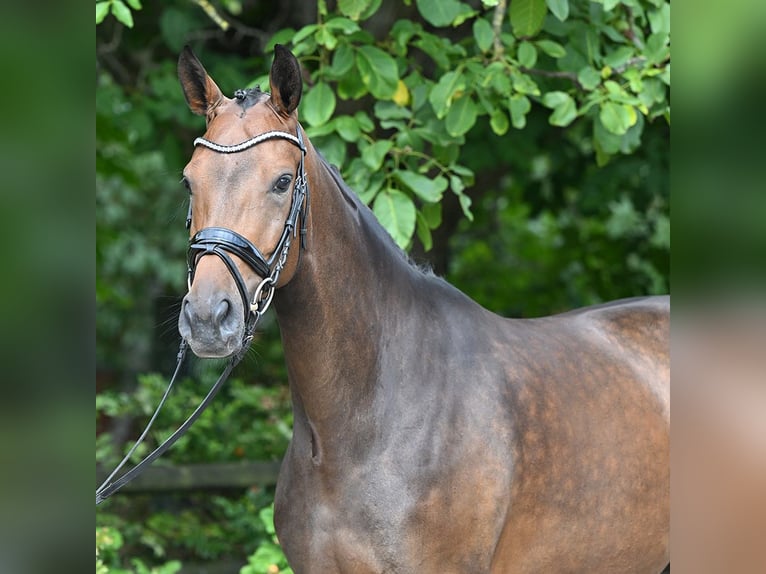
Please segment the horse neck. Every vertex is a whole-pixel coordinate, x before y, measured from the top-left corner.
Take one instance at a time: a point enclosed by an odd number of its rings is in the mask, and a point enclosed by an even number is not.
[[[310,146],[306,161],[311,197],[307,247],[302,253],[296,274],[276,295],[274,303],[280,327],[293,400],[296,437],[302,424],[310,426],[312,434],[329,435],[341,428],[350,431],[355,424],[362,424],[379,389],[376,384],[383,331],[396,321],[396,307],[414,292],[409,282],[417,273],[379,225],[368,208],[342,190],[326,164]]]

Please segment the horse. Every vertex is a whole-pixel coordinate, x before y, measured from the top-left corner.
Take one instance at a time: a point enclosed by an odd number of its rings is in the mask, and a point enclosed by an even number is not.
[[[269,76],[269,93],[253,87],[226,97],[187,45],[178,58],[178,76],[190,111],[206,117],[206,132],[198,139],[182,177],[190,193],[189,288],[180,309],[179,332],[198,357],[221,357],[242,353],[251,342],[253,322],[273,300],[282,341],[294,414],[293,434],[282,463],[276,487],[274,521],[279,543],[295,573],[658,573],[669,564],[669,296],[624,299],[541,318],[509,319],[490,312],[442,279],[414,264],[310,142],[297,118],[303,88],[300,64],[286,47],[277,44]]]

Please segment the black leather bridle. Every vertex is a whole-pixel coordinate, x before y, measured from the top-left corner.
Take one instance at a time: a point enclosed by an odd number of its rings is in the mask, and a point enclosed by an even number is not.
[[[201,257],[210,254],[218,256],[224,263],[232,275],[242,298],[246,328],[246,337],[251,336],[253,328],[270,304],[280,273],[284,267],[292,239],[297,235],[300,220],[301,246],[305,247],[306,222],[309,203],[309,190],[304,168],[304,158],[306,150],[299,126],[297,136],[281,131],[272,131],[261,134],[237,145],[221,145],[200,137],[195,139],[194,145],[200,145],[219,153],[238,153],[263,142],[274,139],[285,139],[295,144],[302,152],[294,183],[291,207],[281,236],[268,260],[256,246],[243,236],[229,229],[218,227],[210,227],[202,229],[191,238],[188,253],[188,286],[192,284],[196,267]],[[249,298],[247,286],[230,254],[238,257],[254,271],[262,280],[256,288],[253,298]]]
[[[299,125],[296,136],[282,131],[266,132],[235,145],[221,145],[201,137],[195,138],[194,145],[200,145],[219,153],[238,153],[263,142],[275,139],[285,139],[295,144],[302,152],[293,187],[292,201],[282,234],[272,253],[267,259],[257,247],[244,237],[232,230],[219,227],[210,227],[202,229],[191,238],[188,250],[188,285],[190,289],[200,257],[211,254],[218,256],[224,263],[234,279],[242,299],[245,317],[245,326],[242,345],[239,351],[231,356],[225,369],[198,407],[176,431],[134,467],[112,483],[113,478],[129,459],[146,436],[167,398],[183,363],[188,345],[187,341],[182,339],[178,353],[176,369],[159,404],[142,434],[127,454],[96,491],[96,505],[100,503],[133,479],[168,449],[186,432],[212,401],[231,372],[248,350],[256,325],[270,305],[292,241],[296,236],[300,225],[301,248],[305,248],[306,225],[309,206],[309,189],[304,167],[306,149]],[[261,278],[251,300],[245,280],[230,255],[236,255]],[[191,225],[191,204],[186,227]]]

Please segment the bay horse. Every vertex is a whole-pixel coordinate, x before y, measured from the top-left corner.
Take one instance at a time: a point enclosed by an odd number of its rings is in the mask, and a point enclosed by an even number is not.
[[[413,265],[339,175],[313,147],[296,117],[302,91],[301,66],[287,48],[277,45],[269,77],[270,93],[251,88],[226,97],[187,46],[179,56],[179,79],[191,111],[206,117],[206,129],[183,172],[191,196],[189,286],[179,316],[179,332],[199,357],[224,357],[242,352],[251,340],[253,321],[273,299],[283,344],[294,413],[293,435],[282,464],[275,497],[275,529],[288,561],[295,573],[658,573],[669,563],[669,297],[649,297],[617,301],[544,318],[510,319],[491,313],[445,281]]]

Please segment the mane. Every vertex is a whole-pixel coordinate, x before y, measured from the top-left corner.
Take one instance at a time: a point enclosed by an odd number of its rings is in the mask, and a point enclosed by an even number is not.
[[[260,86],[258,84],[253,88],[247,88],[235,90],[234,97],[239,105],[245,110],[261,101],[264,97],[268,95],[266,92],[261,91]]]
[[[388,232],[379,222],[370,208],[360,200],[358,196],[343,179],[338,167],[329,163],[320,151],[316,150],[321,164],[331,175],[342,197],[351,208],[358,212],[370,231],[376,236],[385,247],[394,252],[412,269],[426,276],[435,276],[430,265],[417,263],[397,244]]]

